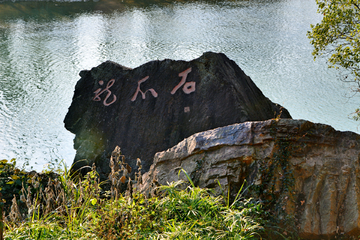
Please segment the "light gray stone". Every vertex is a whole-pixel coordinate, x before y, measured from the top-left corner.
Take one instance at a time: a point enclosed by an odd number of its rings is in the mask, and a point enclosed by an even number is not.
[[[220,183],[223,190],[231,189],[231,197],[235,196],[246,178],[248,189],[244,194],[259,198],[265,203],[269,202],[275,206],[271,211],[281,219],[287,216],[293,217],[297,229],[300,235],[306,239],[326,237],[333,237],[337,234],[357,237],[360,233],[360,167],[359,163],[360,145],[360,136],[352,132],[342,132],[334,130],[330,125],[318,124],[303,120],[281,119],[241,123],[197,133],[185,139],[172,148],[156,154],[149,171],[143,177],[143,184],[139,187],[143,193],[151,193],[156,183],[162,185],[181,179],[186,180],[186,176],[179,170],[184,169],[191,177],[197,186],[214,189],[217,194],[221,193]]]

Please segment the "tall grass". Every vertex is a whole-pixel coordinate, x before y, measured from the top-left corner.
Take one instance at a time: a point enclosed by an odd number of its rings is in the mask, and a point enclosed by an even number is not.
[[[107,183],[101,183],[94,167],[81,179],[73,178],[66,167],[56,178],[49,178],[47,184],[42,186],[36,177],[25,180],[29,185],[24,184],[19,195],[14,195],[10,212],[4,216],[4,239],[261,239],[269,223],[264,216],[266,215],[260,203],[252,199],[243,199],[239,197],[231,206],[223,196],[213,196],[210,190],[196,187],[190,180],[190,184],[183,181],[173,182],[165,186],[159,186],[157,196],[147,197],[136,191],[136,182],[128,178],[129,170],[120,154],[120,148],[118,151],[113,154],[110,165],[112,170]],[[126,192],[121,190],[126,186]],[[137,179],[141,178],[138,172]]]

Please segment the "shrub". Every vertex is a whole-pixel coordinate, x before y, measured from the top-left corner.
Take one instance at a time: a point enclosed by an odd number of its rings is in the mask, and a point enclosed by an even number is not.
[[[130,179],[126,179],[128,171],[118,150],[111,160],[111,170],[109,185],[109,191],[103,191],[102,187],[104,183],[100,183],[95,167],[82,178],[76,178],[72,177],[66,167],[61,174],[50,174],[46,184],[38,179],[39,175],[35,174],[31,177],[20,178],[21,182],[13,183],[22,188],[15,190],[10,213],[5,217],[5,239],[259,239],[269,228],[270,224],[260,203],[254,199],[242,199],[241,195],[231,204],[221,196],[214,196],[210,190],[196,187],[189,178],[190,186],[179,188],[187,183],[182,181],[174,182],[158,188],[158,195],[151,197],[147,197],[136,191],[136,183]],[[121,192],[123,185],[127,185],[127,192]],[[14,165],[9,166],[9,172],[14,171]]]

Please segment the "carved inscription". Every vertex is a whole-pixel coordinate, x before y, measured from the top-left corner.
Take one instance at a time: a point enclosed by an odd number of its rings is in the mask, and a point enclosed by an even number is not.
[[[145,99],[146,95],[145,96],[146,92],[150,91],[153,96],[153,97],[157,98],[158,95],[156,91],[153,89],[152,88],[147,90],[144,92],[142,92],[140,88],[140,84],[146,81],[149,77],[150,76],[146,76],[146,77],[138,81],[138,86],[136,91],[131,100],[131,101],[135,101],[137,97],[138,93],[141,93],[142,97],[142,99]]]
[[[113,84],[115,83],[115,79],[111,79],[108,83],[105,89],[98,88],[94,93],[95,93],[95,95],[93,99],[93,101],[101,101],[100,95],[101,95],[106,92],[107,94],[104,99],[103,101],[103,105],[106,106],[108,106],[115,102],[117,98],[115,97],[117,96],[111,93],[110,89]],[[107,101],[111,95],[113,95],[112,101],[108,102]],[[99,85],[101,86],[105,83],[103,81],[99,81]]]
[[[111,79],[107,84],[105,88],[104,89],[100,88],[99,88],[95,91],[94,92],[95,95],[92,100],[95,101],[102,101],[101,95],[106,92],[106,95],[103,101],[103,106],[108,106],[114,103],[117,99],[116,95],[111,92],[110,89],[114,84],[115,83],[115,79]],[[178,74],[181,79],[179,83],[174,87],[170,93],[173,95],[182,87],[182,89],[185,94],[189,94],[195,91],[196,89],[196,84],[194,81],[190,82],[186,82],[186,81],[188,74],[192,71],[191,67]],[[158,93],[152,88],[148,89],[144,91],[141,90],[141,84],[149,79],[149,76],[147,76],[139,80],[137,84],[137,88],[134,94],[130,100],[133,102],[136,101],[138,95],[141,94],[142,99],[146,99],[146,92],[150,92],[153,97],[156,98],[158,97]],[[103,80],[99,81],[99,85],[101,86],[105,85]],[[190,111],[186,109],[185,112],[186,112]],[[108,98],[113,97],[110,99]]]
[[[187,75],[191,72],[192,68],[189,68],[184,71],[180,73],[179,74],[180,78],[181,76],[182,78],[180,82],[171,92],[172,95],[174,95],[178,89],[182,86],[183,86],[183,92],[186,94],[190,94],[190,93],[195,91],[195,82],[186,82]]]

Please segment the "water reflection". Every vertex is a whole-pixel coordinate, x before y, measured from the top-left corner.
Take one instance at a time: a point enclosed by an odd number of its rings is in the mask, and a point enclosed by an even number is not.
[[[73,136],[64,129],[62,121],[69,107],[79,72],[84,69],[89,69],[108,59],[129,67],[136,67],[150,60],[168,58],[190,60],[199,56],[206,51],[223,52],[237,63],[254,81],[271,100],[279,103],[286,107],[294,117],[330,124],[340,130],[358,131],[356,122],[348,119],[348,115],[358,106],[359,97],[349,99],[344,96],[349,93],[350,85],[340,82],[337,78],[336,72],[328,70],[324,61],[314,62],[311,55],[312,48],[305,36],[310,24],[319,21],[321,16],[316,14],[316,6],[313,0],[245,1],[228,1],[224,2],[206,1],[126,1],[101,1],[84,2],[4,2],[0,4],[0,158],[17,158],[22,162],[39,163],[38,169],[45,163],[54,159],[65,159],[70,165],[74,155],[72,144]]]
[[[75,33],[74,38],[76,47],[76,51],[75,56],[80,68],[81,67],[85,68],[88,66],[96,66],[101,59],[103,42],[106,42],[105,30],[105,26],[104,21],[101,15],[87,16],[79,16],[74,23],[74,31]]]

